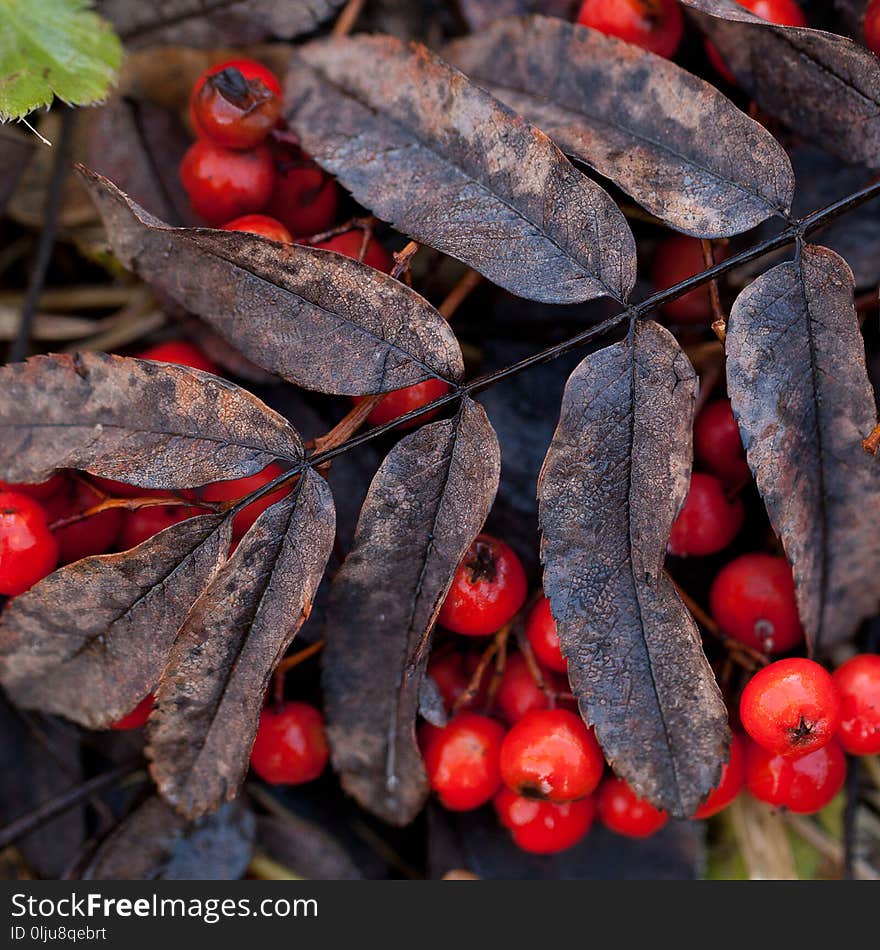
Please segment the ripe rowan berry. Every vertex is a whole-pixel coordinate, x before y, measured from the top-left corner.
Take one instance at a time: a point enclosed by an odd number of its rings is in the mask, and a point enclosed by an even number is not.
[[[255,773],[266,782],[272,784],[299,784],[314,780],[321,775],[329,758],[329,750],[325,734],[323,716],[315,707],[303,702],[290,701],[267,706],[263,710],[252,749],[250,763]]]
[[[196,112],[195,105],[205,84],[209,77],[230,69],[236,69],[246,81],[259,80],[270,93],[276,97],[280,97],[282,93],[280,82],[273,72],[267,67],[251,59],[237,58],[221,62],[209,68],[197,79],[190,93],[189,104],[190,118],[194,133],[199,136],[205,134],[201,128]]]
[[[441,626],[456,633],[473,636],[488,635],[497,631],[513,618],[524,602],[527,591],[527,580],[522,564],[513,550],[504,542],[483,533],[473,541],[456,571],[450,590],[439,612],[438,621]]]
[[[275,181],[272,193],[264,210],[268,214],[282,222],[296,238],[319,234],[330,228],[335,219],[339,203],[339,188],[335,180],[325,172],[299,148],[282,140],[272,139],[269,143],[275,166]]]
[[[739,431],[729,399],[718,399],[707,404],[696,417],[694,425],[694,455],[697,463],[730,486],[738,485],[749,477],[750,473]]]
[[[23,593],[54,570],[58,562],[59,550],[57,541],[49,530],[47,512],[39,502],[27,495],[10,491],[1,491],[0,496],[0,594],[13,597]]]
[[[860,654],[846,661],[834,672],[832,677],[840,697],[841,716],[837,737],[846,752],[852,755],[864,756],[880,754],[880,655],[870,654]]]
[[[274,184],[275,172],[271,154],[265,144],[246,151],[226,149],[205,140],[198,140],[188,149],[181,162],[180,177],[193,211],[211,225],[216,226],[240,216],[261,210],[270,198]]]
[[[0,492],[9,491],[26,495],[38,501],[42,501],[61,491],[65,486],[67,479],[65,473],[58,471],[42,482],[36,483],[14,483],[0,481]]]
[[[480,662],[480,655],[470,652],[453,651],[439,656],[432,656],[427,671],[437,686],[445,705],[447,712],[451,711],[463,693],[467,690]],[[476,694],[473,699],[463,705],[461,709],[479,709],[486,704],[489,683],[491,679],[491,671],[487,669],[481,680]]]
[[[439,398],[449,392],[450,385],[440,379],[430,379],[420,383],[387,393],[371,412],[367,419],[368,423],[374,426],[384,425]],[[437,415],[438,410],[431,410],[400,426],[401,430],[409,429],[429,421]],[[353,397],[354,404],[360,403],[365,397]]]
[[[710,588],[710,610],[720,629],[724,634],[752,648],[771,654],[787,652],[803,641],[803,630],[799,618],[791,569],[785,558],[762,553],[749,553],[733,559],[718,572]]]
[[[165,362],[192,368],[217,375],[221,374],[219,368],[195,345],[185,340],[170,340],[152,346],[136,354],[136,358],[161,362]],[[116,491],[112,491],[120,497],[129,497]],[[143,493],[143,489],[138,489],[138,493]],[[123,483],[113,482],[118,485]]]
[[[625,780],[617,777],[607,777],[603,781],[597,794],[597,812],[600,822],[609,829],[623,836],[634,838],[646,838],[657,832],[667,824],[669,817],[667,813],[656,808],[645,799],[639,798]]]
[[[696,472],[692,476],[687,498],[672,526],[668,544],[669,553],[679,556],[701,556],[710,555],[722,550],[731,543],[741,528],[744,518],[744,507],[740,498],[728,498],[721,480],[712,475]]]
[[[677,0],[584,0],[576,21],[581,24],[620,38],[664,57],[671,58],[677,50],[684,32],[684,20]]]
[[[726,808],[738,795],[745,784],[745,769],[746,747],[747,739],[734,732],[729,752],[729,758],[723,767],[719,782],[693,815],[694,819],[708,819]]]
[[[869,49],[876,55],[880,55],[880,0],[870,0],[865,12],[863,22],[863,31],[866,44]]]
[[[587,835],[595,818],[596,806],[593,796],[562,804],[539,801],[520,796],[503,787],[494,798],[493,804],[500,823],[509,830],[516,845],[524,851],[535,854],[554,854],[568,849],[575,845]]]
[[[362,250],[364,246],[364,233],[356,228],[333,237],[326,241],[313,245],[317,248],[332,251],[360,261],[376,269],[389,274],[393,265],[392,257],[386,250],[375,238],[371,237],[367,240],[366,247],[361,258]]]
[[[552,615],[549,598],[542,596],[532,609],[527,620],[525,629],[527,638],[534,654],[540,663],[552,670],[559,673],[567,673],[568,663],[562,653],[557,633],[556,623]]]
[[[230,149],[248,149],[260,144],[277,125],[281,114],[281,104],[279,98],[266,84],[262,78],[247,78],[236,66],[229,66],[204,77],[192,99],[192,112],[197,133],[215,144]]]
[[[604,769],[604,756],[592,732],[576,714],[563,709],[548,709],[531,711],[510,728],[501,748],[500,768],[503,781],[510,789],[523,796],[552,801],[557,804],[582,798],[596,789]]]
[[[784,755],[801,755],[819,748],[831,741],[840,723],[840,703],[838,693],[830,674],[818,664],[806,658],[788,658],[774,662],[756,673],[743,690],[740,705],[740,716],[744,729],[755,742],[774,753]]]
[[[75,518],[71,523],[55,527],[52,531],[59,545],[59,564],[67,564],[89,556],[105,553],[114,546],[122,524],[123,513],[121,509],[111,508],[85,518],[76,517],[98,505],[103,500],[100,492],[92,485],[82,480],[68,482],[62,491],[46,500],[45,505],[51,526],[67,519]]]
[[[221,502],[237,500],[252,493],[285,472],[278,464],[272,463],[260,472],[254,475],[226,481],[215,482],[198,489],[198,495],[202,500],[212,502]],[[237,541],[244,535],[262,513],[286,495],[286,489],[281,488],[253,502],[237,514],[233,520],[233,540]]]
[[[244,215],[222,225],[222,229],[252,233],[280,243],[292,243],[292,237],[287,228],[278,220],[269,216],[260,214]]]
[[[509,725],[515,724],[531,711],[546,709],[550,706],[547,695],[538,685],[523,655],[517,652],[508,656],[504,672],[499,684],[495,698],[498,711]],[[546,681],[553,689],[558,685],[550,679],[553,674],[549,671],[541,671]]]
[[[755,798],[775,806],[783,806],[798,814],[812,814],[827,806],[842,788],[846,774],[846,760],[840,745],[833,740],[825,746],[801,756],[793,757],[775,754],[755,743],[749,743],[746,754],[746,781],[748,789]]]
[[[122,550],[133,548],[169,527],[202,513],[202,509],[181,505],[155,505],[124,511],[117,546]],[[170,492],[150,491],[149,495],[170,495]]]
[[[652,283],[655,291],[664,290],[702,272],[706,268],[700,241],[694,238],[682,235],[673,235],[658,243],[654,255],[652,267]],[[688,292],[674,300],[666,303],[660,309],[661,314],[669,321],[682,324],[710,324],[713,317],[709,287],[702,286]],[[716,249],[716,260],[723,259],[725,253],[720,249]]]
[[[146,725],[153,707],[154,699],[153,695],[149,694],[132,710],[127,714],[118,720],[111,724],[109,728],[116,731],[123,731],[134,730],[142,728]]]
[[[431,787],[446,808],[455,811],[465,811],[479,807],[492,799],[500,786],[499,758],[504,732],[503,726],[489,717],[470,712],[460,712],[443,728],[429,727],[423,731],[423,754],[425,766]]]

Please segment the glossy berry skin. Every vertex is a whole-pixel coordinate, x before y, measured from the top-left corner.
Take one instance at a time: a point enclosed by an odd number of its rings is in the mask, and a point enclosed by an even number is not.
[[[863,756],[880,754],[880,654],[860,654],[849,659],[836,670],[832,677],[840,697],[841,716],[837,737],[846,752],[852,755]]]
[[[465,659],[464,654],[457,652],[451,652],[444,655],[432,656],[427,667],[427,674],[434,682],[443,700],[446,711],[450,712],[458,698],[466,691],[469,681],[465,668]]]
[[[700,241],[694,238],[682,235],[673,235],[658,243],[654,254],[651,273],[654,291],[664,290],[706,269]],[[711,323],[713,318],[709,290],[705,285],[691,291],[678,298],[663,305],[659,310],[664,318],[671,323],[693,325]],[[723,254],[716,248],[716,261],[722,260]]]
[[[557,634],[556,623],[552,615],[549,598],[541,597],[532,609],[527,620],[525,632],[533,653],[539,662],[554,672],[566,673],[568,666],[567,661],[562,653]]]
[[[744,507],[740,498],[729,498],[721,481],[714,476],[703,473],[695,472],[692,476],[687,498],[671,529],[668,547],[670,553],[679,556],[704,556],[714,554],[722,550],[732,542],[741,528],[744,518]]]
[[[863,30],[866,46],[876,55],[880,55],[880,0],[870,0],[864,15],[863,26]]]
[[[204,136],[205,132],[201,129],[196,112],[195,105],[206,82],[209,77],[229,69],[234,69],[241,73],[245,80],[258,80],[276,97],[280,97],[282,93],[280,82],[272,71],[260,63],[250,59],[238,58],[224,61],[209,68],[198,78],[190,93],[189,106],[190,120],[196,135]]]
[[[37,483],[11,483],[0,481],[0,492],[9,491],[25,495],[39,501],[45,500],[62,490],[68,481],[64,472],[57,472],[43,482]]]
[[[738,428],[729,399],[718,399],[707,404],[696,417],[694,425],[694,456],[698,465],[722,480],[728,486],[737,486],[750,477],[750,472]]]
[[[496,794],[493,804],[500,823],[509,830],[515,843],[521,850],[535,854],[555,854],[573,847],[587,835],[594,821],[596,810],[594,799],[590,797],[563,804],[555,804],[522,797],[504,787]]]
[[[456,571],[450,590],[439,612],[438,621],[440,625],[453,632],[470,636],[485,636],[496,632],[513,618],[526,599],[527,581],[524,569],[517,555],[506,543],[488,535],[480,535],[472,543]]]
[[[746,755],[746,783],[751,794],[760,801],[801,814],[811,814],[819,811],[828,805],[842,788],[846,775],[846,760],[842,748],[835,740],[821,748],[799,757],[787,757],[773,753],[754,743],[749,743]]]
[[[744,688],[740,704],[740,716],[744,729],[754,741],[775,754],[797,756],[820,748],[832,740],[840,722],[840,702],[837,689],[829,673],[814,661],[803,658],[788,658],[777,661],[758,671]]]
[[[0,496],[0,594],[13,597],[23,593],[54,570],[58,562],[59,552],[57,541],[49,530],[47,512],[39,502],[27,495],[10,491],[1,491]]]
[[[314,780],[321,775],[329,759],[329,749],[325,734],[323,717],[315,707],[303,702],[292,701],[264,707],[251,753],[250,764],[256,774],[268,784],[300,784]]]
[[[601,779],[605,764],[602,752],[592,732],[576,714],[563,709],[546,709],[529,712],[513,726],[505,738],[501,751],[501,772],[504,783],[519,795],[560,803],[580,799],[594,791]]]
[[[808,26],[807,20],[798,4],[793,0],[737,0],[739,5],[747,9],[755,15],[775,24],[787,26],[804,27]],[[736,80],[720,53],[713,43],[707,40],[705,46],[707,57],[718,72],[728,83],[735,84]]]
[[[237,218],[223,225],[221,229],[251,233],[280,243],[292,243],[292,237],[287,228],[278,220],[267,215],[253,214]]]
[[[150,347],[135,354],[137,358],[175,364],[219,375],[219,369],[197,346],[185,340],[169,340]]]
[[[747,740],[741,735],[734,733],[728,760],[723,767],[719,783],[693,815],[694,819],[707,819],[717,814],[727,807],[738,795],[745,784],[745,771]]]
[[[499,756],[504,733],[504,726],[489,717],[466,711],[458,714],[443,728],[430,727],[423,731],[423,757],[430,785],[445,808],[454,811],[466,811],[479,807],[492,799],[500,787]]]
[[[215,144],[230,149],[250,149],[263,142],[278,123],[281,111],[280,98],[259,78],[247,79],[237,67],[227,67],[206,77],[192,100],[192,112],[198,133]]]
[[[363,245],[363,232],[354,229],[333,237],[326,241],[313,245],[314,247],[339,253],[356,260],[360,260],[364,263],[376,269],[390,274],[393,264],[393,258],[375,238],[369,238],[362,259],[361,252]]]
[[[654,834],[665,826],[669,819],[668,814],[657,809],[646,800],[639,798],[629,785],[623,779],[616,777],[608,777],[602,782],[597,795],[597,812],[600,822],[611,831],[630,838],[647,838]]]
[[[367,418],[368,423],[374,426],[384,425],[439,398],[449,392],[450,386],[446,382],[436,379],[431,379],[390,392],[384,396]],[[438,410],[433,410],[417,417],[399,427],[400,430],[407,430],[429,421],[437,415]],[[359,404],[365,397],[355,397],[354,402]]]
[[[803,643],[803,630],[799,618],[791,569],[786,558],[762,553],[749,553],[734,559],[724,566],[715,577],[710,589],[710,611],[724,634],[754,649],[771,654],[784,653]]]
[[[547,696],[537,683],[523,655],[519,653],[514,653],[508,656],[504,672],[496,692],[495,701],[497,710],[507,723],[512,726],[534,710],[541,710],[549,708],[549,701]],[[549,686],[554,689],[558,684],[551,681],[552,674],[549,670],[542,670],[542,675]]]
[[[244,152],[226,149],[204,140],[199,140],[190,147],[183,157],[180,168],[180,178],[194,212],[210,225],[217,226],[243,215],[260,211],[268,201],[274,185],[275,172],[271,154],[265,144]]]
[[[213,483],[197,490],[200,497],[203,501],[218,502],[236,500],[252,493],[284,472],[279,465],[272,463],[263,470],[255,475],[233,480]],[[285,496],[287,490],[282,488],[250,504],[233,518],[233,540],[237,541],[244,535],[262,513]]]
[[[264,211],[282,222],[296,239],[322,233],[332,228],[338,209],[340,192],[336,181],[319,167],[315,162],[294,143],[287,140],[283,133],[277,133],[268,141],[275,167],[275,182],[272,193]]]
[[[122,525],[123,513],[122,509],[109,509],[91,516],[73,521],[69,524],[54,528],[53,533],[59,545],[59,564],[66,564],[90,556],[105,553],[113,548]],[[76,516],[98,505],[102,500],[101,493],[88,483],[80,481],[70,481],[63,491],[44,502],[51,524]]]
[[[124,511],[121,527],[117,541],[117,547],[121,550],[127,550],[140,544],[169,527],[196,515],[204,513],[204,509],[181,505],[170,506],[158,505]],[[150,495],[165,494],[161,492],[150,491]]]
[[[677,50],[684,32],[683,17],[677,0],[584,0],[576,21],[581,24],[620,38],[664,57],[671,58]]]
[[[109,728],[116,731],[126,731],[140,729],[144,727],[147,722],[153,707],[154,697],[151,693],[143,699],[133,710],[115,722],[111,724]]]

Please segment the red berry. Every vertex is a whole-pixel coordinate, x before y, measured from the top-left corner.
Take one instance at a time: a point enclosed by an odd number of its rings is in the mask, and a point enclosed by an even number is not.
[[[880,55],[880,0],[871,0],[864,14],[863,29],[866,45],[875,55]]]
[[[548,708],[549,702],[546,694],[538,685],[523,655],[515,652],[507,658],[506,666],[495,696],[498,710],[508,724],[514,725],[530,712]],[[552,674],[548,671],[541,672],[547,681]],[[557,685],[550,682],[551,688]]]
[[[199,489],[198,493],[203,500],[211,502],[220,502],[236,500],[250,494],[280,475],[285,471],[277,463],[272,463],[259,473],[243,478],[213,483]],[[236,515],[233,521],[233,540],[237,541],[244,535],[262,513],[285,496],[287,489],[281,488],[250,504]]]
[[[775,754],[754,743],[749,743],[746,755],[746,780],[749,791],[755,798],[775,806],[783,806],[796,813],[811,814],[827,806],[842,788],[846,774],[846,759],[838,742],[834,741],[818,749],[796,758]]]
[[[551,854],[563,851],[575,845],[587,835],[595,817],[596,805],[592,797],[562,804],[555,804],[522,797],[503,787],[496,796],[493,803],[501,824],[510,831],[516,846],[527,852],[537,854]]]
[[[684,22],[677,0],[584,0],[576,22],[614,36],[670,59],[678,48],[684,32]]]
[[[714,476],[696,472],[692,476],[687,498],[671,529],[668,547],[669,553],[680,556],[704,556],[719,552],[731,543],[741,528],[744,518],[744,507],[739,497],[729,498],[721,481]]]
[[[740,717],[744,728],[754,741],[775,754],[788,755],[801,755],[822,747],[832,740],[840,722],[840,703],[838,693],[831,676],[823,667],[811,660],[803,658],[789,658],[774,662],[756,673],[745,687],[740,702]]]
[[[748,478],[750,473],[737,423],[734,417],[729,399],[721,399],[708,403],[697,416],[694,425],[694,455],[697,462],[728,485],[736,485]]]
[[[694,814],[694,819],[708,819],[724,809],[738,796],[745,783],[745,764],[747,739],[734,732],[728,762],[724,765],[719,782],[703,803]]]
[[[336,252],[360,261],[378,270],[389,273],[393,265],[393,258],[376,239],[371,237],[367,240],[366,247],[361,257],[364,246],[364,233],[356,228],[313,246],[317,248]]]
[[[502,541],[485,534],[477,537],[470,546],[456,572],[449,592],[439,612],[438,621],[442,627],[457,633],[473,636],[488,635],[497,631],[513,618],[524,602],[527,591],[527,580],[522,564],[513,550]]]
[[[329,758],[329,750],[324,730],[323,716],[315,707],[303,702],[286,702],[264,707],[251,753],[251,766],[259,777],[270,784],[299,784],[314,780],[321,775]]]
[[[762,553],[749,553],[730,561],[715,577],[710,590],[710,608],[713,616],[724,634],[754,649],[772,654],[786,652],[803,642],[803,631],[799,618],[791,569],[785,558]]]
[[[369,415],[367,421],[372,425],[377,426],[386,424],[441,397],[451,390],[449,384],[439,379],[430,379],[417,384],[387,393]],[[429,421],[437,415],[438,410],[433,410],[419,416],[398,428],[402,430],[409,429]],[[354,397],[353,402],[357,404],[367,397]]]
[[[744,7],[757,16],[770,22],[780,25],[799,27],[804,27],[808,26],[807,20],[799,6],[794,0],[737,0],[740,6]],[[731,84],[735,84],[736,80],[717,48],[707,39],[705,46],[707,55],[711,63],[725,80]]]
[[[252,214],[237,218],[223,225],[221,229],[252,233],[280,243],[292,243],[292,237],[287,228],[277,219],[261,214]]]
[[[836,670],[832,677],[840,697],[841,718],[837,736],[845,751],[852,755],[864,756],[880,754],[880,655],[870,654],[860,654],[849,659]]]
[[[136,707],[127,714],[115,722],[110,725],[110,729],[118,731],[125,731],[143,728],[147,722],[153,707],[154,697],[151,693],[143,699]]]
[[[532,650],[539,662],[555,672],[567,673],[568,663],[562,653],[557,633],[556,623],[552,615],[549,598],[541,597],[530,612],[526,625],[526,635]]]
[[[256,61],[248,59],[232,59],[214,65],[205,71],[198,79],[191,90],[189,102],[190,119],[196,135],[203,135],[204,131],[200,127],[195,108],[196,101],[208,77],[229,69],[237,69],[246,80],[260,80],[267,89],[276,97],[280,97],[282,92],[279,80],[271,70]]]
[[[89,474],[89,479],[100,491],[109,496],[120,498],[132,498],[155,494],[157,493],[155,490],[147,489],[117,480]]]
[[[175,364],[192,368],[217,375],[221,372],[216,365],[195,345],[185,340],[171,340],[154,345],[134,355],[138,358]],[[129,497],[113,491],[121,497]],[[137,490],[142,493],[141,489]]]
[[[230,149],[249,149],[263,142],[278,123],[281,111],[280,98],[259,78],[247,79],[237,67],[228,67],[206,76],[192,99],[192,112],[197,133],[215,144]]]
[[[0,496],[0,594],[13,597],[23,593],[54,570],[58,562],[59,551],[57,541],[49,530],[47,513],[41,504],[31,497],[17,492],[1,491]]]
[[[157,505],[124,511],[121,528],[117,545],[123,551],[138,545],[171,526],[201,513],[200,509],[194,507],[178,505],[174,506]],[[154,495],[167,493],[154,491],[149,493]]]
[[[432,657],[428,666],[428,673],[437,685],[447,711],[451,711],[461,695],[465,693],[480,661],[480,656],[471,652],[463,653],[455,651],[443,655]],[[477,693],[472,700],[462,706],[461,709],[476,709],[486,706],[488,688],[491,678],[491,670],[487,669],[481,680]]]
[[[654,255],[651,280],[655,291],[664,290],[705,270],[706,268],[700,241],[694,238],[682,235],[674,235],[658,243]],[[707,286],[701,286],[664,305],[660,309],[663,316],[671,322],[685,324],[709,324],[713,318],[710,295]],[[716,262],[724,257],[723,251],[717,248],[715,254]]]
[[[455,811],[471,810],[484,804],[492,798],[500,786],[499,755],[504,733],[503,726],[493,719],[471,712],[460,712],[443,728],[429,727],[423,731],[423,753],[426,770],[431,787],[446,808]]]
[[[273,190],[265,209],[266,213],[281,221],[296,238],[322,233],[331,227],[335,219],[339,202],[339,189],[337,183],[298,148],[283,142],[269,141],[275,164],[275,181]]]
[[[57,472],[41,483],[13,483],[0,481],[0,492],[9,491],[25,495],[40,501],[47,499],[60,491],[65,487],[67,480],[65,472]]]
[[[205,140],[199,140],[188,149],[181,162],[180,175],[183,186],[188,195],[193,211],[210,224],[217,226],[236,217],[261,210],[266,204],[272,192],[275,176],[271,154],[265,144],[246,151],[237,151],[223,148]]]
[[[598,785],[604,769],[604,756],[592,732],[576,714],[563,709],[532,710],[513,726],[505,738],[501,751],[501,772],[504,783],[518,794],[559,803],[575,800],[590,794]]]
[[[121,528],[123,515],[122,509],[112,508],[86,518],[80,518],[66,525],[55,528],[53,532],[59,546],[59,563],[66,564],[90,556],[105,553],[113,547]],[[69,482],[64,491],[45,501],[50,524],[77,516],[99,504],[102,500],[101,494],[91,485],[83,481]]]
[[[633,838],[645,838],[654,834],[667,824],[669,817],[667,813],[657,809],[646,800],[638,797],[629,785],[623,779],[616,777],[608,777],[602,782],[597,795],[597,806],[598,818],[604,826],[621,835]]]

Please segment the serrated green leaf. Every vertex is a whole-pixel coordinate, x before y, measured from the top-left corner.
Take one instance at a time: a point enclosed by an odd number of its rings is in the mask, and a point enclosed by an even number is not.
[[[55,95],[71,105],[85,105],[106,98],[122,58],[122,45],[109,23],[91,10],[89,0],[0,0],[0,122],[20,119],[36,108],[50,105]]]

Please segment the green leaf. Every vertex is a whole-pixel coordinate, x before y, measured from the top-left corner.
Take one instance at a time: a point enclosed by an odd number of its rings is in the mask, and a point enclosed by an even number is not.
[[[122,46],[109,23],[90,10],[90,0],[0,0],[0,121],[20,119],[36,108],[50,105],[54,95],[72,105],[88,104],[105,98],[122,59]]]

